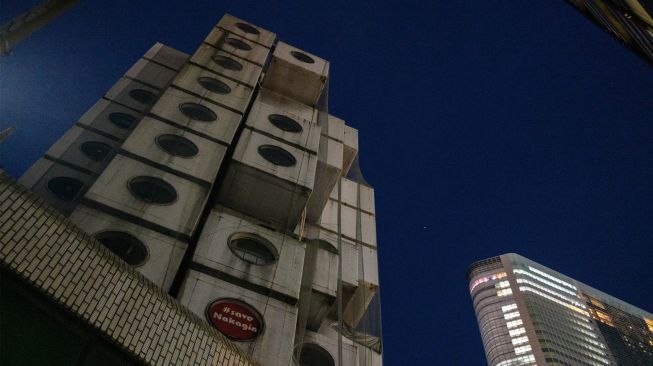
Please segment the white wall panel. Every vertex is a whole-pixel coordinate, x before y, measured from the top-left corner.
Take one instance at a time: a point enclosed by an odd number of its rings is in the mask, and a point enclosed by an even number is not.
[[[190,236],[195,227],[204,202],[208,194],[207,186],[202,186],[183,178],[121,155],[117,155],[86,194],[85,198],[108,206],[128,214],[133,215],[181,234]],[[171,204],[158,204],[145,202],[135,196],[130,191],[129,184],[135,177],[146,176],[159,178],[173,186],[176,192],[176,198]]]
[[[124,232],[134,236],[144,244],[148,252],[145,262],[133,267],[153,282],[167,291],[172,283],[184,254],[187,244],[178,240],[119,218],[83,205],[79,205],[70,216],[73,222],[92,236],[108,231]]]

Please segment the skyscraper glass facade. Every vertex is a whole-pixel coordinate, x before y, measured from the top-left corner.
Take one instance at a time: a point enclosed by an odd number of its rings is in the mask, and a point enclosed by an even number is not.
[[[653,365],[653,315],[518,255],[508,254],[473,263],[468,272],[469,286],[489,366],[540,365],[620,365],[635,366]]]

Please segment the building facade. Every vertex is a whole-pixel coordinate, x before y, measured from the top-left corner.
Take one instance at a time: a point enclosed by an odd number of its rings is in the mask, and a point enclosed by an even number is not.
[[[61,265],[77,270],[102,265],[132,279],[133,286],[119,280],[93,281],[80,274],[75,277],[75,288],[88,288],[91,305],[83,310],[74,306],[76,293],[65,289],[72,271],[59,271],[46,286],[33,284],[25,270],[48,274],[51,268],[27,252],[3,257],[8,277],[19,287],[48,295],[48,299],[35,298],[36,306],[47,307],[57,302],[64,312],[114,347],[122,357],[148,364],[244,364],[321,366],[326,365],[382,365],[382,355],[374,191],[363,178],[358,167],[358,131],[328,112],[329,61],[278,40],[274,33],[230,15],[225,15],[191,56],[161,44],[156,44],[20,178],[19,183],[30,191],[21,191],[4,177],[7,192],[19,192],[32,201],[54,208],[49,211],[62,225],[78,233],[75,240],[102,255],[83,255]],[[174,311],[159,315],[176,319],[175,330],[166,329],[164,322],[147,325],[109,320],[150,313],[149,304],[174,304]],[[134,299],[130,306],[104,309],[115,291],[126,286],[157,294],[151,300]],[[230,351],[211,353],[190,351],[200,330],[208,338],[201,345],[213,342]],[[122,334],[147,335],[147,331],[171,335],[135,346]],[[172,355],[145,350],[156,342],[165,348],[166,338],[182,348]],[[22,221],[14,220],[0,234],[11,239]],[[48,250],[52,260],[63,260],[57,240]],[[26,250],[39,243],[27,242],[11,250]],[[14,351],[3,349],[4,357],[22,357]],[[94,293],[105,295],[104,300],[93,300]]]
[[[591,20],[611,34],[652,65],[653,65],[653,0],[568,0],[571,5],[575,7]]]
[[[583,365],[598,366],[609,365],[640,366],[653,365],[653,315],[521,256],[514,254],[507,254],[473,263],[468,272],[469,287],[489,366],[542,365]]]

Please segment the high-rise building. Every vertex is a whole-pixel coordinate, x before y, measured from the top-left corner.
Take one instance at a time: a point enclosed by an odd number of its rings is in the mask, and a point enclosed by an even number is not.
[[[328,112],[329,61],[278,40],[273,32],[226,14],[191,56],[161,44],[155,45],[21,177],[21,187],[3,175],[0,189],[3,290],[16,295],[2,298],[2,364],[42,364],[48,357],[65,357],[80,365],[101,364],[99,360],[120,359],[120,364],[140,363],[162,365],[243,365],[257,362],[268,366],[382,365],[374,193],[358,168],[358,131]],[[45,343],[63,344],[53,349]]]
[[[591,20],[610,33],[651,64],[653,64],[653,0],[567,0]]]
[[[468,272],[469,287],[489,366],[537,365],[644,366],[653,365],[653,314],[647,312],[516,254],[506,254],[473,263]]]

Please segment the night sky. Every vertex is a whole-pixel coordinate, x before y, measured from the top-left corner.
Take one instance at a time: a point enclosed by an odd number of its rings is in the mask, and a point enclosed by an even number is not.
[[[242,1],[231,2],[85,1],[17,47],[11,56],[0,59],[0,125],[17,125],[18,131],[0,148],[2,165],[13,177],[19,177],[157,40],[191,54],[225,11],[277,33],[282,40],[331,61],[330,112],[360,130],[361,165],[366,179],[376,188],[377,214],[386,365],[484,365],[485,358],[465,278],[465,270],[474,261],[508,252],[518,253],[651,312],[653,304],[653,68],[563,1],[359,1],[283,2]],[[3,1],[2,21],[38,1]]]

